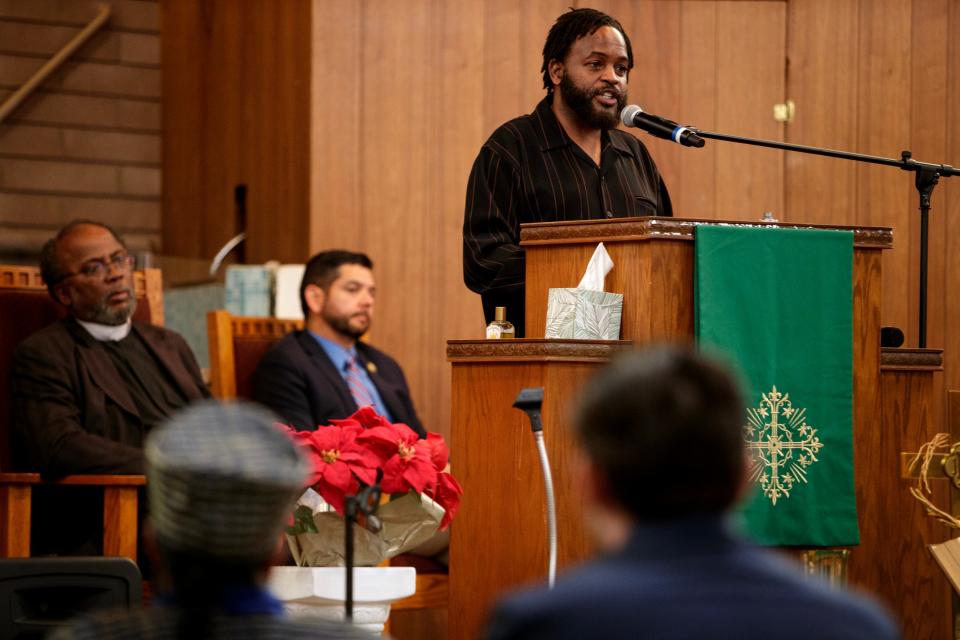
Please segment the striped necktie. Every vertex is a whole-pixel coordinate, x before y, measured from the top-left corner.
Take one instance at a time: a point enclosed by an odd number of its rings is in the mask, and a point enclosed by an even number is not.
[[[363,379],[362,374],[357,364],[356,356],[354,355],[346,361],[344,372],[344,377],[347,383],[351,393],[358,407],[371,406],[375,404],[370,392]]]

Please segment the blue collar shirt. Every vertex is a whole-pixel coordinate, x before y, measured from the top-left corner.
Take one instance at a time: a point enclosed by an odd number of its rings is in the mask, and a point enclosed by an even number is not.
[[[351,360],[357,358],[357,352],[355,347],[348,349],[311,331],[307,332],[314,338],[324,351],[346,383],[346,365]],[[359,375],[370,396],[374,401],[373,405],[377,413],[385,417],[388,421],[393,422],[393,418],[382,399],[377,388],[370,377],[362,362],[358,361],[358,368]]]

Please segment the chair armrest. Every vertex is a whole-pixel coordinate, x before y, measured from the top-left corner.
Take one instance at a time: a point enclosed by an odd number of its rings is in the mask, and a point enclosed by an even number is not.
[[[138,488],[146,484],[146,478],[141,475],[72,475],[52,480],[45,480],[37,473],[0,473],[0,557],[30,557],[31,506],[32,486],[43,484],[47,485],[100,486],[104,488],[104,537],[103,546],[104,556],[122,556],[136,560],[138,520],[137,515]]]

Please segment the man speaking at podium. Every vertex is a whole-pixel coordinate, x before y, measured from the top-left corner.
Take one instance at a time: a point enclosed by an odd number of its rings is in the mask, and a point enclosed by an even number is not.
[[[518,243],[522,223],[672,215],[670,197],[649,151],[633,136],[616,128],[627,97],[628,75],[634,64],[630,40],[617,20],[595,9],[573,9],[559,17],[549,32],[543,50],[543,80],[547,95],[531,114],[513,119],[497,129],[481,148],[468,181],[463,232],[464,281],[471,290],[481,294],[486,320],[493,320],[495,307],[506,306],[507,319],[516,325],[517,337],[524,336],[524,254]]]

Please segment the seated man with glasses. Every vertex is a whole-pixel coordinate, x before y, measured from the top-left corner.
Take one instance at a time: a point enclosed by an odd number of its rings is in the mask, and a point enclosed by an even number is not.
[[[68,316],[27,338],[14,352],[11,367],[13,461],[20,469],[40,472],[49,477],[76,474],[142,474],[144,469],[142,445],[151,428],[194,400],[209,396],[196,361],[185,341],[177,334],[159,327],[131,322],[136,303],[132,273],[133,261],[122,239],[109,226],[81,219],[65,226],[43,247],[40,259],[41,274],[52,298],[67,308]],[[56,530],[81,528],[73,517],[97,523],[97,508],[91,514],[85,499],[75,500],[71,486],[69,497],[61,497],[56,508],[60,524]],[[82,548],[72,548],[59,536],[51,536],[52,548],[46,548],[43,539],[34,539],[34,553],[95,553],[86,539]],[[42,536],[45,525],[34,522],[33,531]]]

